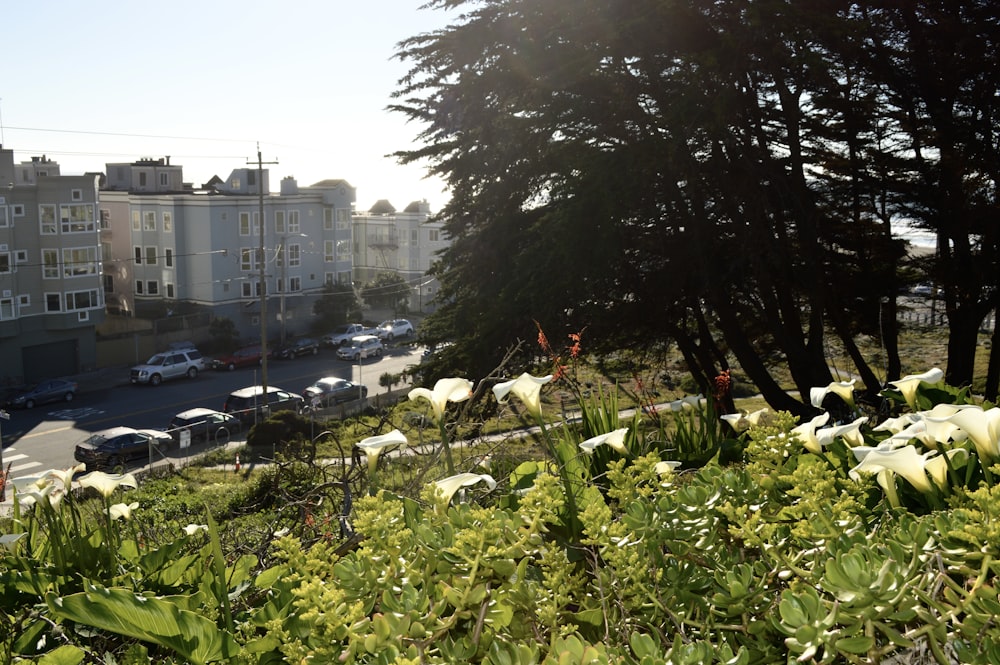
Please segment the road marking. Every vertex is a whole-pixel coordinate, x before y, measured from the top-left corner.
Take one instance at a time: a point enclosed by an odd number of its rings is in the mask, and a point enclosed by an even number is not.
[[[27,458],[27,455],[23,454],[17,454],[13,455],[4,455],[4,462],[5,466],[8,462],[11,462]],[[7,450],[7,453],[15,449],[12,448]]]
[[[41,464],[43,463],[35,461],[37,462],[31,462],[24,464],[12,466],[10,470],[13,473],[43,465]]]

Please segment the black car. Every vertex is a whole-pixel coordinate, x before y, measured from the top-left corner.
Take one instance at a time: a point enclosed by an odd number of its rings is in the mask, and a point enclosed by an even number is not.
[[[262,398],[263,388],[259,385],[247,387],[234,391],[227,396],[223,408],[223,412],[236,416],[241,422],[246,424],[253,423],[257,419],[277,411],[286,410],[297,412],[301,411],[304,401],[302,396],[274,386],[268,386],[267,399]]]
[[[367,387],[339,377],[325,377],[318,380],[308,387],[304,389],[302,394],[306,404],[319,407],[335,405],[339,403],[365,398],[368,391]]]
[[[31,409],[37,404],[59,401],[73,401],[78,387],[77,382],[59,379],[51,379],[42,381],[18,390],[9,397],[6,403],[7,408],[22,408]]]
[[[305,355],[314,355],[318,354],[320,346],[317,340],[310,338],[300,338],[290,342],[276,350],[274,354],[276,358],[289,359]]]
[[[204,440],[212,442],[224,442],[241,429],[241,424],[238,418],[233,415],[206,408],[198,407],[176,414],[170,422],[168,430],[174,441],[180,442],[182,431],[190,431],[192,440]]]
[[[74,455],[75,460],[86,464],[88,470],[96,469],[113,468],[121,465],[128,460],[148,457],[153,447],[157,445],[151,434],[128,427],[121,426],[93,433],[75,448]]]

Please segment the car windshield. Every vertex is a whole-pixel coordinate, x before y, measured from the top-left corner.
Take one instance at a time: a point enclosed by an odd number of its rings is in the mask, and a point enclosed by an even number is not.
[[[162,354],[157,354],[152,357],[147,361],[146,365],[157,365],[155,366],[163,365],[166,359],[166,356]]]
[[[107,441],[107,437],[102,434],[97,433],[92,435],[86,439],[84,443],[89,444],[95,446],[99,446],[103,444]]]

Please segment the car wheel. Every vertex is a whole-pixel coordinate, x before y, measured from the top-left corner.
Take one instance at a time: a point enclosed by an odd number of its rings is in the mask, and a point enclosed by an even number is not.
[[[72,392],[67,392],[64,396],[64,400],[68,402],[72,401],[74,398],[74,393]]]
[[[313,356],[314,355],[317,355],[319,351],[318,347],[313,347],[311,352]]]
[[[381,349],[377,349],[375,353],[376,357],[381,357],[383,352],[383,350]]]
[[[187,376],[189,379],[193,379],[197,377],[198,373],[198,369],[194,367],[190,367],[187,372]]]
[[[228,372],[229,371],[234,371],[236,368],[235,363],[231,362],[227,365]]]
[[[35,405],[35,401],[31,399],[27,399],[25,403],[25,408],[28,409],[32,409]]]
[[[361,354],[359,353],[355,353],[353,357],[354,362],[355,361],[359,361],[361,358]]]
[[[153,386],[159,386],[162,381],[162,377],[158,374],[153,374],[150,378],[150,384]]]
[[[386,338],[389,342],[393,341],[394,337],[393,332],[392,334],[391,332],[387,334]]]
[[[116,455],[112,456],[108,459],[108,465],[110,469],[114,469],[122,465],[122,458]]]

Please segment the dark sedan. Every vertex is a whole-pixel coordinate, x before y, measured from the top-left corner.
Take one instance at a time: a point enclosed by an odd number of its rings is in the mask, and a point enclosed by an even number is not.
[[[352,381],[336,377],[326,377],[316,381],[302,392],[307,404],[318,406],[329,406],[366,397],[368,391],[366,386],[357,384]]]
[[[300,338],[290,342],[273,353],[278,358],[285,359],[289,359],[305,355],[316,355],[319,351],[319,344],[317,340],[310,338]]]
[[[42,381],[17,391],[9,397],[6,404],[7,408],[23,408],[30,409],[39,404],[60,401],[70,402],[74,399],[78,386],[76,382],[59,379],[51,379]]]
[[[96,432],[75,447],[74,459],[85,464],[88,470],[112,468],[120,466],[129,460],[148,457],[156,443],[153,437],[148,433],[128,427],[122,426]]]
[[[241,429],[241,422],[233,415],[206,408],[198,407],[176,414],[169,424],[169,433],[175,441],[180,441],[182,431],[190,431],[192,440],[201,439],[212,442],[227,442],[232,435]]]

